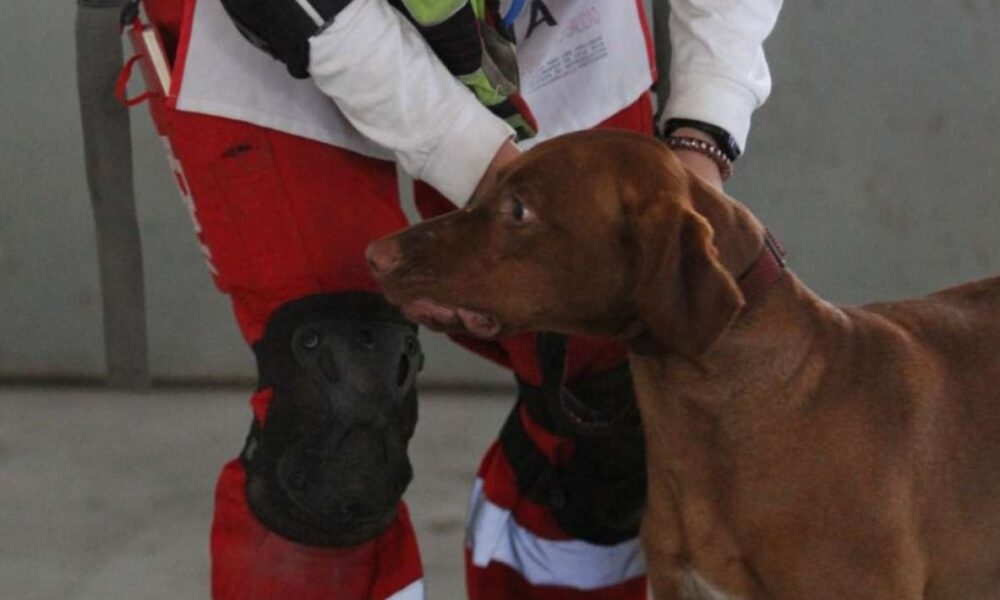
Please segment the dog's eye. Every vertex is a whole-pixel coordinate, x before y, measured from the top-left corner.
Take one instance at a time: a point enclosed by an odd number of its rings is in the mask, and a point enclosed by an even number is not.
[[[523,202],[519,200],[514,200],[512,204],[511,213],[515,221],[522,222],[533,217],[533,214],[531,210],[525,206]]]

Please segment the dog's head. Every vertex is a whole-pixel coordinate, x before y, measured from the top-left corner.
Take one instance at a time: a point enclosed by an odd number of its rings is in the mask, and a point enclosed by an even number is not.
[[[369,245],[368,261],[387,298],[411,317],[434,328],[490,337],[529,330],[624,336],[639,330],[649,331],[663,349],[691,356],[701,355],[730,324],[744,301],[733,278],[720,264],[710,225],[694,208],[693,198],[718,192],[687,172],[669,149],[647,136],[615,131],[597,131],[567,135],[537,146],[506,168],[484,192],[463,209],[419,224]]]

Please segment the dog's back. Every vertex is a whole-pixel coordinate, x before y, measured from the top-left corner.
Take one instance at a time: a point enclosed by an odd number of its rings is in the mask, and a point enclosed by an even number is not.
[[[915,390],[912,434],[914,496],[923,505],[915,507],[926,546],[923,551],[938,572],[930,573],[926,598],[995,599],[1000,588],[1000,278],[991,278],[954,287],[916,300],[868,305],[861,310],[879,316],[897,328],[914,360],[902,372],[910,379],[908,389]]]

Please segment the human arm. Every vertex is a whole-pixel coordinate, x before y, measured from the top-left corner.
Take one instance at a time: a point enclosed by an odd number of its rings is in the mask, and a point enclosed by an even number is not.
[[[671,10],[669,28],[672,48],[670,70],[670,94],[661,117],[661,129],[671,119],[688,119],[713,125],[727,131],[739,152],[745,149],[752,114],[768,97],[771,87],[771,79],[762,44],[774,27],[783,0],[669,0]],[[721,183],[718,172],[709,158],[689,151],[682,151],[677,154],[698,172],[708,179]],[[678,128],[672,134],[718,142],[699,128]]]
[[[317,86],[339,106],[341,112],[362,134],[393,152],[398,162],[410,174],[429,183],[458,205],[465,203],[484,174],[510,156],[512,130],[488,110],[454,77],[468,75],[465,71],[451,73],[402,11],[411,15],[423,0],[401,0],[412,10],[406,11],[398,0],[393,0],[399,10],[389,7],[390,0],[220,0],[243,36],[285,64],[291,74],[301,79],[312,75]],[[478,58],[468,52],[482,43],[468,0],[450,0],[447,6],[438,0],[417,13],[433,25],[435,15],[459,26],[446,28],[463,48],[461,68],[474,67]],[[475,89],[479,93],[483,83],[479,77]],[[449,5],[460,11],[448,13]],[[489,104],[495,113],[500,107]],[[453,70],[457,62],[449,61]]]
[[[411,23],[382,0],[353,0],[328,27],[310,39],[309,71],[316,85],[336,102],[339,108],[360,132],[374,141],[392,150],[403,169],[416,178],[426,181],[459,206],[466,202],[492,165],[495,170],[517,153],[511,142],[513,131],[479,102],[472,93],[449,73]]]

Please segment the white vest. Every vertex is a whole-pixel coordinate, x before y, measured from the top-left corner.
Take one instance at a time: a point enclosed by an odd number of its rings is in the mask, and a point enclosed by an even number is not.
[[[651,54],[640,7],[641,0],[505,0],[502,7],[505,15],[512,4],[524,6],[514,20],[523,95],[539,122],[539,136],[524,143],[526,147],[562,133],[590,128],[637,100],[652,84]],[[282,65],[244,40],[226,15],[219,0],[196,0],[192,18],[184,26],[174,77],[171,101],[178,110],[221,116],[297,135],[374,157],[390,159],[392,154],[358,134],[333,103],[308,80],[293,80]]]

